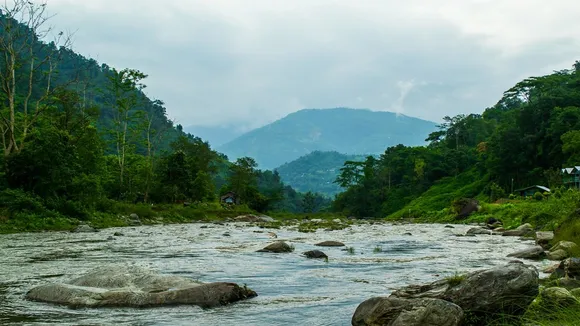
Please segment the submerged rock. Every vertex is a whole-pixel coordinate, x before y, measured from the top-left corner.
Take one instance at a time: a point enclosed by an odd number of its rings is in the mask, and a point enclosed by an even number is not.
[[[518,251],[507,255],[507,257],[512,257],[526,259],[541,259],[545,257],[546,255],[543,248],[540,246],[535,246],[529,248]]]
[[[277,241],[256,252],[266,252],[281,253],[292,252],[293,248],[285,242],[281,241]]]
[[[335,241],[325,241],[315,244],[316,246],[333,247],[345,246],[345,244],[341,242]]]
[[[195,305],[204,308],[210,308],[257,296],[256,292],[245,287],[241,287],[234,283],[221,282],[205,283],[200,283],[184,277],[157,274],[150,270],[133,266],[96,268],[85,275],[65,283],[54,283],[37,286],[26,293],[26,300],[39,301],[67,305],[73,307],[146,307],[176,305]]]
[[[358,306],[352,318],[351,322],[353,326],[381,325],[396,326],[455,326],[460,325],[463,318],[463,310],[458,306],[445,300],[428,298],[416,299],[411,300],[391,297],[375,297],[365,301]]]
[[[304,255],[308,258],[328,258],[328,256],[323,252],[319,250],[312,250],[310,251],[304,252],[303,255]]]

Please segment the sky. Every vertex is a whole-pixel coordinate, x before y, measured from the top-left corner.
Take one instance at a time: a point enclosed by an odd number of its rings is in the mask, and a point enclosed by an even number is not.
[[[47,0],[48,10],[56,15],[49,22],[55,29],[74,32],[74,51],[113,67],[139,69],[148,75],[146,92],[152,98],[164,100],[170,118],[183,125],[229,125],[242,129],[259,127],[303,108],[351,107],[394,112],[439,122],[443,116],[465,113],[479,113],[499,100],[503,92],[524,78],[548,74],[555,70],[568,69],[580,56],[580,2],[573,0],[429,0],[88,0]]]

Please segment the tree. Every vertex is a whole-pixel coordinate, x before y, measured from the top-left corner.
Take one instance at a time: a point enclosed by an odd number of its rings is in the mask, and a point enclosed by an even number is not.
[[[316,196],[310,191],[308,191],[304,196],[302,200],[302,208],[304,213],[312,213],[315,211],[316,207]]]
[[[572,130],[565,133],[561,136],[561,140],[563,144],[562,146],[562,150],[565,154],[569,155],[568,164],[573,165],[580,163],[580,130]]]
[[[138,70],[130,69],[124,69],[120,71],[112,69],[109,77],[109,83],[107,89],[109,96],[109,104],[113,109],[113,139],[115,146],[117,159],[119,167],[119,179],[121,190],[124,186],[124,180],[126,165],[126,158],[130,151],[132,144],[131,140],[130,127],[135,121],[136,117],[134,111],[138,106],[142,104],[142,95],[141,91],[146,87],[141,81],[148,76]]]
[[[228,181],[229,189],[237,195],[241,203],[250,203],[258,192],[257,185],[257,172],[256,170],[257,164],[253,158],[247,157],[237,158],[235,163],[231,165]]]
[[[56,88],[53,82],[58,66],[62,58],[62,53],[72,45],[70,36],[66,36],[61,31],[50,44],[39,42],[52,33],[52,28],[44,26],[51,17],[46,13],[46,3],[38,5],[28,0],[14,0],[10,6],[6,2],[1,8],[2,15],[0,19],[0,52],[4,55],[0,56],[0,97],[2,101],[2,107],[0,111],[0,129],[3,148],[5,157],[22,149],[29,135],[42,115],[50,107],[45,103],[53,94]]]

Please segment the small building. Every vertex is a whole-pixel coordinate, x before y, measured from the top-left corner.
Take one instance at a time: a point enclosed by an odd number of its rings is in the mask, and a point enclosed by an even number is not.
[[[546,192],[550,192],[550,189],[544,186],[538,185],[534,185],[528,187],[516,190],[515,189],[515,193],[517,193],[522,197],[531,197],[537,192],[543,193]]]
[[[234,192],[228,192],[219,198],[221,203],[231,204],[235,204],[236,202],[236,197]]]
[[[562,182],[565,187],[572,188],[580,188],[580,166],[573,166],[575,167],[570,167],[562,168],[561,171],[562,178]]]

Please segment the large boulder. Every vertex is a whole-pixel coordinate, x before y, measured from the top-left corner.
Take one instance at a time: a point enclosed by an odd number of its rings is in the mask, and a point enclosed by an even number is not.
[[[456,326],[461,324],[463,317],[463,310],[458,306],[445,300],[428,298],[416,299],[404,299],[392,297],[374,297],[363,302],[358,306],[352,318],[351,322],[353,326],[381,325],[390,326]]]
[[[546,255],[544,250],[543,247],[539,246],[534,246],[529,248],[518,251],[507,255],[507,257],[512,257],[526,259],[531,259],[536,260],[543,259]]]
[[[446,300],[454,303],[461,307],[465,313],[482,318],[499,314],[519,315],[523,313],[528,305],[532,302],[539,292],[539,273],[535,267],[515,261],[505,265],[470,273],[460,278],[443,279],[427,285],[412,285],[393,292],[391,296],[408,299],[419,298],[434,298]]]
[[[221,282],[205,283],[200,283],[184,277],[157,274],[150,270],[133,266],[123,266],[119,267],[107,267],[95,269],[80,277],[64,283],[53,283],[41,285],[31,289],[26,295],[26,300],[39,301],[67,305],[73,307],[146,307],[176,305],[195,305],[204,308],[210,308],[257,296],[255,292],[245,287],[241,287],[234,283]]]

